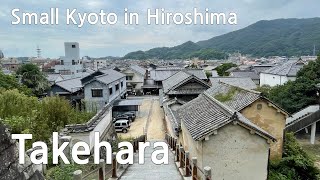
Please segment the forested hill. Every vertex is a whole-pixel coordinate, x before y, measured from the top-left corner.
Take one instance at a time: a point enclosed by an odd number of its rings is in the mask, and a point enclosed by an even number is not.
[[[315,45],[317,49],[320,48],[320,18],[310,18],[308,19],[288,19],[264,20],[253,24],[245,28],[206,40],[195,43],[189,41],[181,45],[169,48],[167,47],[159,48],[155,48],[148,51],[138,51],[127,54],[124,58],[141,59],[151,58],[170,59],[178,59],[192,57],[198,57],[204,59],[223,59],[226,55],[224,52],[230,53],[239,51],[243,54],[249,54],[261,57],[280,55],[278,56],[288,56],[311,55],[313,54],[313,46]]]
[[[213,48],[230,52],[239,51],[244,54],[250,54],[258,56],[266,56],[281,55],[285,56],[304,55],[312,55],[313,51],[313,46],[320,48],[320,18],[312,18],[308,19],[281,19],[266,21],[260,21],[240,30],[236,31],[204,41],[201,41],[196,44],[206,48]]]
[[[129,53],[123,57],[125,58],[123,59],[154,59],[152,58],[161,59],[182,59],[189,58],[198,57],[201,59],[223,59],[228,55],[221,51],[217,51],[211,48],[204,48],[193,42],[189,41],[187,42],[182,44],[174,47],[168,47],[154,48],[147,51],[138,51]]]

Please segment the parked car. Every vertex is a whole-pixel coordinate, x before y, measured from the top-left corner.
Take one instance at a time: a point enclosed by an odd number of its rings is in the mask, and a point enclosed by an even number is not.
[[[116,132],[120,132],[127,133],[130,127],[129,122],[128,120],[117,120],[114,124],[115,130]]]
[[[123,113],[123,115],[127,115],[127,116],[131,117],[132,121],[134,121],[136,117],[136,115],[134,111],[131,111]]]
[[[117,115],[115,119],[117,120],[120,119],[126,119],[131,121],[132,123],[133,120],[131,116],[123,114],[119,115]]]

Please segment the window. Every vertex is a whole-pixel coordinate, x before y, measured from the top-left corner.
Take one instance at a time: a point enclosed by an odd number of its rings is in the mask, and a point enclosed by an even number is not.
[[[257,104],[257,109],[260,110],[262,109],[262,104]]]
[[[103,97],[103,89],[93,89],[91,90],[92,92],[92,97]]]
[[[64,60],[61,60],[61,65],[64,65]]]
[[[121,83],[121,87],[123,87],[123,80]]]
[[[116,85],[115,86],[117,92],[119,89],[119,84],[118,84]]]
[[[109,89],[109,95],[112,95],[113,91],[112,87],[110,88]]]
[[[75,60],[72,60],[72,65],[75,65]]]
[[[72,45],[72,48],[76,48],[76,45]]]
[[[131,76],[126,76],[126,80],[132,80],[133,77]]]

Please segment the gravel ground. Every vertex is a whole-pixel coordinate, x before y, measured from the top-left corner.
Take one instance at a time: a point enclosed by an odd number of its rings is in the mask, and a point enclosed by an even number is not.
[[[153,103],[152,111],[149,123],[148,131],[147,132],[147,136],[148,140],[162,140],[165,138],[165,134],[164,117],[164,113],[162,108],[160,108],[160,104],[158,99],[156,100],[154,100],[154,105]]]
[[[131,138],[135,138],[140,136],[143,135],[149,112],[152,104],[152,99],[144,99],[141,104],[140,109],[136,118],[134,122],[132,122],[131,126],[128,132],[129,133],[118,133],[118,135],[119,137],[124,139]]]

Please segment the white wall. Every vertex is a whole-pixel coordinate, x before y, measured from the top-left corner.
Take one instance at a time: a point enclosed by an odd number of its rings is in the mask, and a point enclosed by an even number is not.
[[[104,84],[97,81],[94,81],[90,83],[85,85],[84,88],[85,102],[86,100],[88,110],[90,110],[92,106],[92,104],[97,106],[98,110],[102,109],[106,104],[116,99],[119,99],[126,91],[126,81],[125,77],[122,78],[117,80],[107,85]],[[92,97],[92,92],[91,90],[95,88],[99,88],[103,89],[103,97]],[[113,88],[113,92],[110,96],[109,92],[109,88]],[[119,84],[119,89],[117,92],[115,86],[117,85],[115,84]],[[123,87],[121,87],[121,82],[123,82]]]
[[[278,85],[282,85],[288,81],[290,80],[293,81],[297,78],[296,77],[292,77],[282,76],[270,74],[260,73],[260,86],[267,85],[271,86],[272,87]]]
[[[190,157],[197,157],[198,163],[198,167],[202,169],[206,166],[212,167],[212,179],[219,180],[246,180],[250,179],[259,180],[263,180],[267,179],[268,158],[269,152],[269,145],[265,139],[255,134],[250,134],[250,131],[239,125],[230,124],[218,129],[217,134],[209,136],[209,140],[197,141],[193,140],[189,132],[185,128],[183,121],[182,124],[182,133],[180,133],[179,140],[184,146],[185,150],[190,152]]]
[[[65,61],[70,61],[75,60],[77,62],[80,58],[80,52],[79,43],[75,42],[66,42],[64,43],[65,49],[65,59],[66,57]],[[75,45],[75,48],[72,48],[72,45]]]
[[[132,80],[127,80],[127,83],[132,83],[136,84],[136,85],[135,89],[140,90],[144,83],[144,76],[130,69],[128,69],[124,71],[121,73],[128,75],[132,75],[133,73],[133,77]]]

